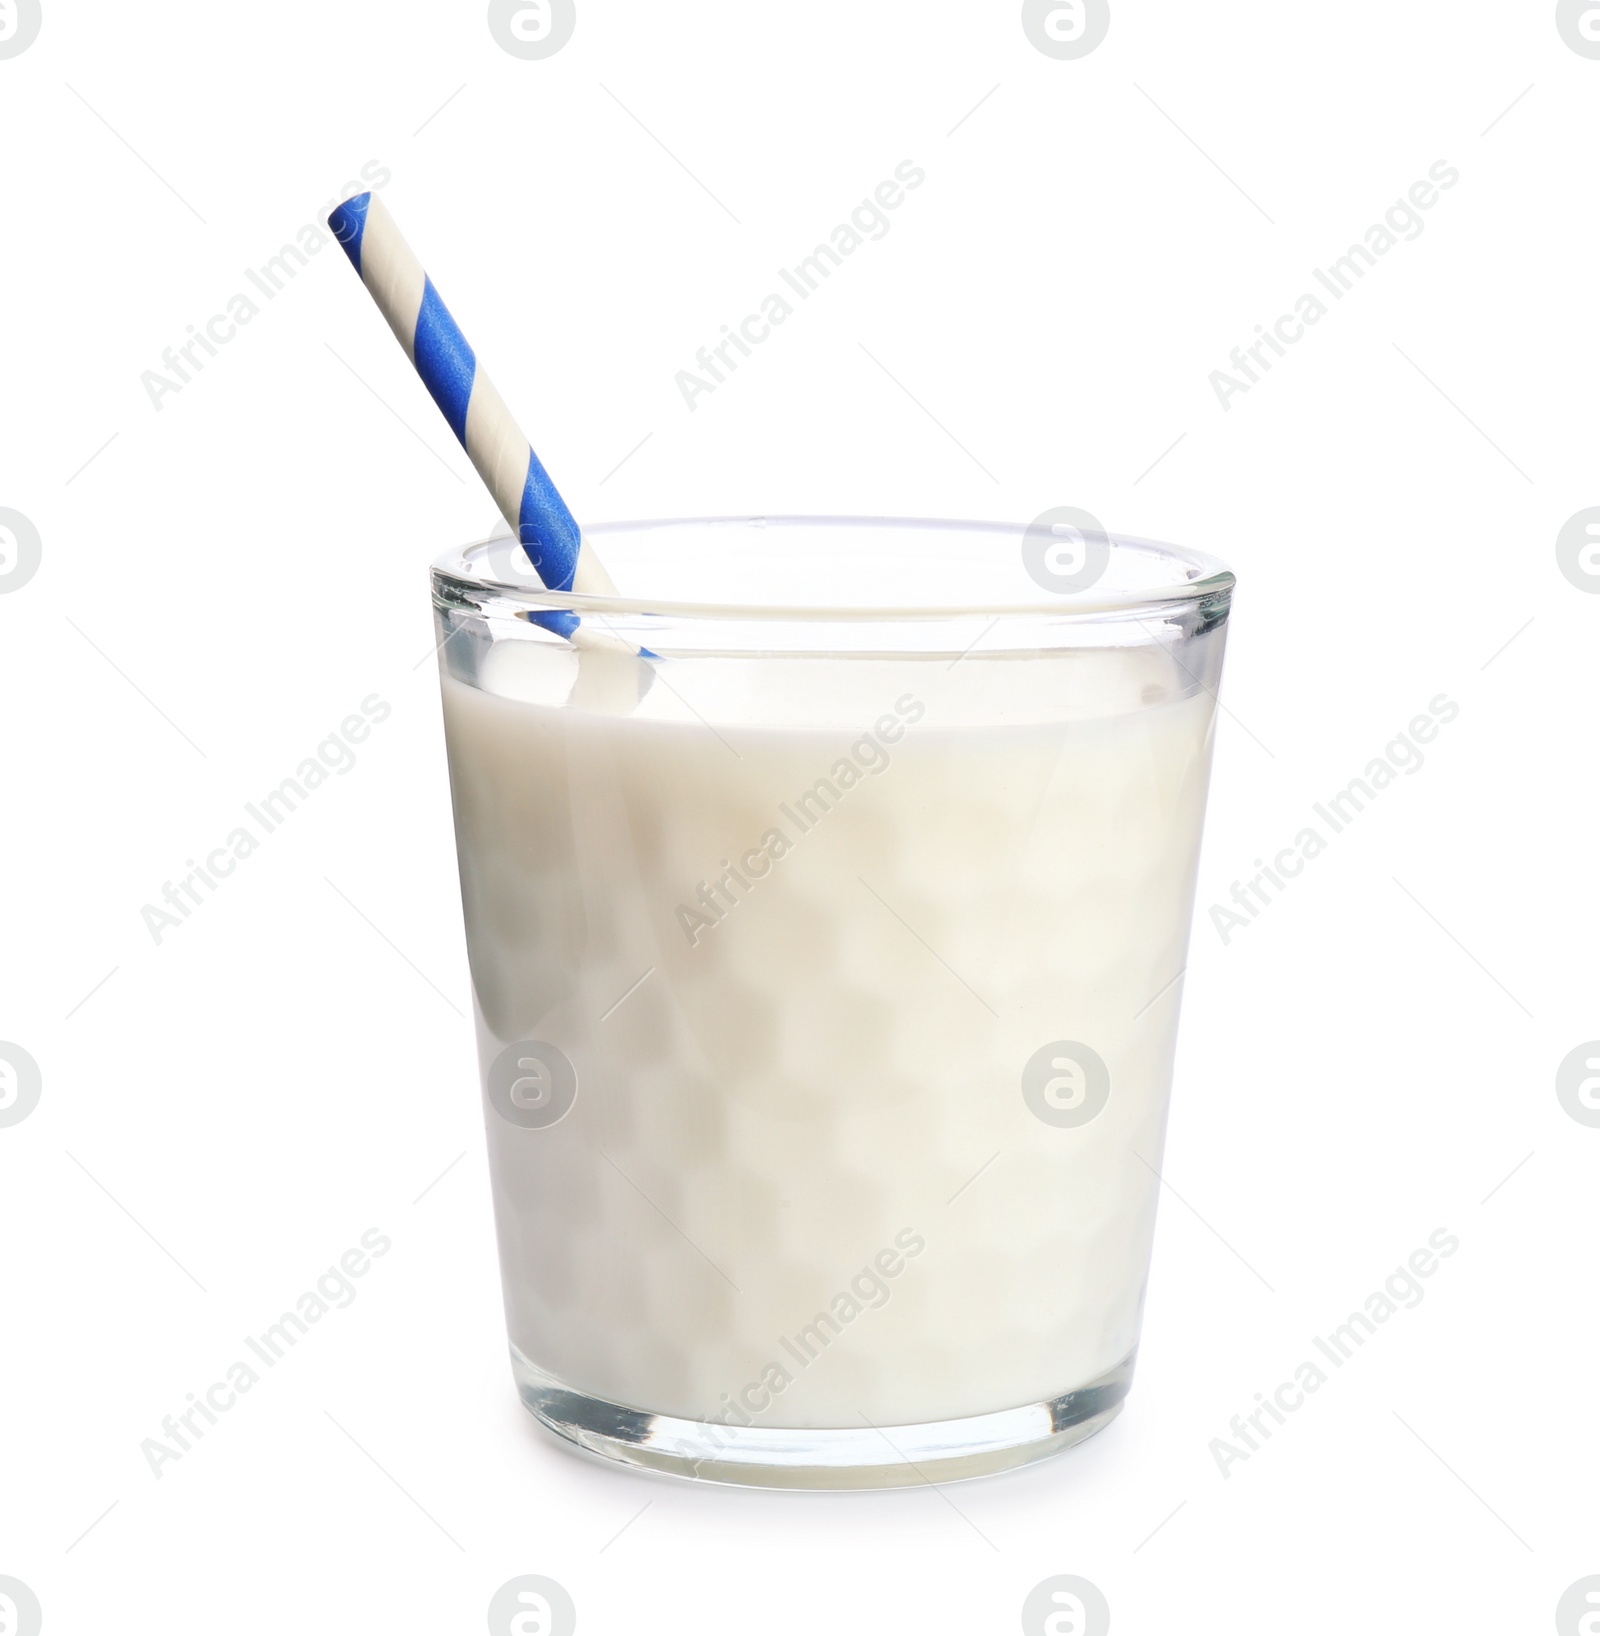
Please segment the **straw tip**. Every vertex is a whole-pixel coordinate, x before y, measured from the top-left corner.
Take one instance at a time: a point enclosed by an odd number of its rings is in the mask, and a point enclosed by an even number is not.
[[[369,190],[342,201],[328,216],[327,221],[337,240],[344,249],[359,274],[361,266],[361,246],[372,196]]]

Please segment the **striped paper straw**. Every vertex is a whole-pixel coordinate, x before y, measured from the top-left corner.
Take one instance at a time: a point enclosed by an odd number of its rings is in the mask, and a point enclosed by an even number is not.
[[[343,202],[327,218],[330,227],[514,532],[545,588],[581,594],[615,595],[615,588],[531,446],[382,202],[367,192]],[[534,620],[571,637],[579,622],[573,615],[537,615]]]

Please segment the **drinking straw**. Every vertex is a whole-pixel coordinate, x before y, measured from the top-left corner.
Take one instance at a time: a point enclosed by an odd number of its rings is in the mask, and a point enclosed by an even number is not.
[[[328,217],[329,226],[508,522],[545,588],[581,594],[616,594],[614,586],[551,479],[383,203],[367,191],[343,202]],[[585,645],[617,645],[611,640],[579,630],[579,619],[570,614],[532,615],[534,621]]]

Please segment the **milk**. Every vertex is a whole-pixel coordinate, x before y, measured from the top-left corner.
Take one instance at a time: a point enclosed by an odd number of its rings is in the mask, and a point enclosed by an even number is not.
[[[1213,723],[1213,699],[1154,643],[991,664],[794,660],[762,699],[719,681],[731,662],[661,670],[673,686],[577,686],[573,654],[506,640],[442,683],[467,931],[485,1070],[517,1041],[555,1046],[576,1070],[576,1098],[559,1121],[532,1129],[485,1111],[509,1332],[519,1373],[619,1405],[690,1419],[806,1429],[939,1421],[1040,1402],[1097,1380],[1135,1352],[1150,1246]],[[1109,1084],[1097,1112],[1079,1059],[1043,1047],[1087,1045]]]

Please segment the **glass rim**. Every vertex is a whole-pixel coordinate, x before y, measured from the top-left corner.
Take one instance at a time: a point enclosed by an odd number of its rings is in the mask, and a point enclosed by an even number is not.
[[[1086,590],[1056,593],[1056,600],[922,604],[779,603],[694,600],[571,593],[500,579],[482,571],[481,553],[510,541],[510,532],[489,536],[446,551],[430,564],[435,597],[448,586],[470,599],[488,592],[532,610],[631,618],[655,616],[677,619],[794,622],[893,622],[981,618],[1020,619],[1136,616],[1232,596],[1237,576],[1219,559],[1205,552],[1107,529],[1104,535],[1109,544],[1157,554],[1176,570],[1171,582],[1115,591]],[[915,518],[838,514],[749,514],[611,521],[584,527],[584,536],[602,547],[607,536],[638,535],[657,529],[734,526],[926,530],[983,535],[1020,542],[1032,524],[946,518]]]

